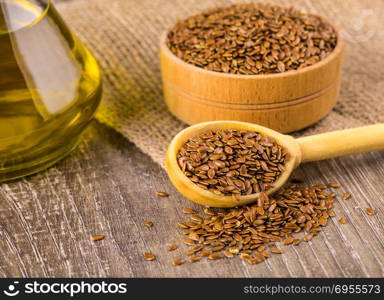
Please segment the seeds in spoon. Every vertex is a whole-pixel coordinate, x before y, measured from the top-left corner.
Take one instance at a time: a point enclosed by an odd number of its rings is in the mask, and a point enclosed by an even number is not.
[[[240,195],[247,195],[255,193],[263,192],[271,188],[284,170],[288,155],[284,148],[278,144],[271,138],[263,135],[257,132],[234,130],[217,130],[215,131],[206,131],[188,140],[179,150],[177,156],[177,160],[180,168],[189,179],[200,188],[210,191],[217,195],[231,195],[235,201],[240,199]],[[228,150],[230,146],[231,151]]]

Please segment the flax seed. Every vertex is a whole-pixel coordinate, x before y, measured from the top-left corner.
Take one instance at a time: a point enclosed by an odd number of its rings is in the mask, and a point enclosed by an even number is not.
[[[156,259],[155,255],[154,255],[150,252],[144,254],[144,258],[148,261],[152,261]]]
[[[104,239],[105,237],[105,235],[97,234],[98,235],[94,235],[92,238],[93,241],[99,241]]]
[[[156,194],[157,196],[162,197],[169,197],[169,194],[165,192],[159,191],[157,191]]]
[[[174,266],[178,266],[184,264],[185,262],[186,261],[182,258],[175,258],[172,263]]]
[[[179,248],[178,247],[176,244],[172,244],[168,246],[168,251],[173,251]]]
[[[376,213],[376,211],[374,209],[370,208],[365,208],[365,212],[369,215],[375,215]]]
[[[194,209],[188,208],[183,208],[182,211],[184,214],[196,214],[197,213]]]
[[[153,222],[151,221],[148,221],[144,222],[144,225],[149,228],[152,227],[153,227]]]

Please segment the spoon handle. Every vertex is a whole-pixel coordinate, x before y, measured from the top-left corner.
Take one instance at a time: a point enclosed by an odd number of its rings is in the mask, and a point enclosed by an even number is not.
[[[367,126],[344,130],[331,132],[297,139],[302,151],[302,162],[305,162],[321,160],[339,156],[380,150],[384,150],[384,124],[373,125]]]

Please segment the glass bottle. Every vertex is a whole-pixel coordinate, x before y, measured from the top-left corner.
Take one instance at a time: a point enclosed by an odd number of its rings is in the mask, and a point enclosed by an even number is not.
[[[0,182],[13,179],[40,171],[61,159],[75,148],[83,131],[92,118],[99,103],[101,94],[101,77],[97,63],[92,55],[67,27],[50,0],[0,0]]]

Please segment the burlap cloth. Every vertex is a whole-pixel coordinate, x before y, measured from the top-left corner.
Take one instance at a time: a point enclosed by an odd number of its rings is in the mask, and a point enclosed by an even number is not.
[[[158,47],[160,34],[177,20],[206,8],[218,5],[227,5],[237,1],[225,0],[78,0],[56,4],[68,24],[89,47],[97,58],[103,71],[105,88],[102,104],[97,114],[97,120],[117,130],[160,164],[164,165],[164,155],[168,144],[174,135],[186,126],[169,113],[163,101],[158,56]],[[346,51],[341,92],[337,106],[328,116],[315,125],[297,134],[303,135],[379,122],[384,122],[384,99],[382,95],[384,88],[384,16],[384,0],[329,0],[271,1],[267,3],[289,5],[325,16],[341,29],[346,40]]]

